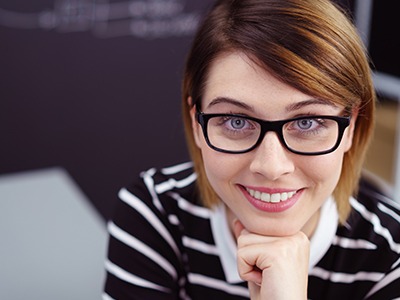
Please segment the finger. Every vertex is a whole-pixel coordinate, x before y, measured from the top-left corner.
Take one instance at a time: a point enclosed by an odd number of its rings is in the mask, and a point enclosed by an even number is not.
[[[270,265],[268,261],[268,255],[260,255],[260,251],[265,250],[263,246],[258,245],[253,247],[247,248],[238,249],[237,256],[237,265],[239,274],[242,279],[246,281],[255,283],[258,285],[260,285],[262,281],[262,270],[269,268]]]
[[[238,238],[237,236],[238,247],[244,247],[253,245],[258,244],[267,244],[286,245],[290,244],[293,246],[305,247],[309,244],[309,240],[307,236],[303,232],[299,232],[291,236],[280,237],[270,236],[266,236],[253,233],[250,232],[245,229],[244,228]]]
[[[301,233],[289,238],[276,238],[262,237],[251,234],[242,234],[238,239],[237,261],[239,273],[242,279],[256,283],[260,283],[263,271],[269,269],[273,266],[273,272],[284,273],[296,266],[299,271],[303,272],[307,271],[309,252],[309,242],[305,235]]]

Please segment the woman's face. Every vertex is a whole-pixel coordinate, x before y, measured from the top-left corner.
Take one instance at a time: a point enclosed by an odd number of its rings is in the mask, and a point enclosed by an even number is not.
[[[332,193],[339,179],[344,154],[351,146],[354,117],[345,132],[339,148],[332,153],[316,156],[306,156],[292,153],[283,146],[275,132],[267,132],[261,144],[255,149],[249,152],[240,154],[230,154],[215,151],[207,145],[200,126],[195,120],[195,108],[191,110],[193,131],[196,143],[202,153],[206,174],[211,185],[220,198],[226,205],[229,217],[239,219],[249,231],[263,235],[282,236],[291,235],[301,230],[311,236],[317,224],[320,207]],[[201,108],[204,113],[234,113],[271,121],[288,119],[300,116],[317,115],[326,115],[339,116],[344,109],[329,102],[314,98],[295,89],[278,80],[271,74],[262,69],[242,53],[231,53],[219,57],[211,67],[202,100]],[[274,202],[267,202],[260,200],[268,197],[275,198]]]

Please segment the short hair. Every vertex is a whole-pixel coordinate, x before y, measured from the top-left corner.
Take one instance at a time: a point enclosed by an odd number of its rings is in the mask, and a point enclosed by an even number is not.
[[[182,88],[182,109],[188,147],[198,177],[197,184],[204,205],[212,207],[220,201],[207,179],[201,153],[195,143],[191,124],[190,111],[194,105],[201,105],[202,96],[210,67],[215,59],[224,53],[241,52],[245,54],[262,68],[270,72],[281,81],[308,95],[324,99],[343,106],[350,115],[353,110],[358,110],[358,117],[355,125],[352,148],[345,153],[340,178],[333,193],[338,207],[340,222],[344,223],[351,211],[349,197],[356,194],[367,149],[373,133],[375,104],[375,95],[368,58],[365,49],[356,29],[347,14],[338,6],[327,0],[221,0],[216,3],[205,17],[196,34],[186,62]],[[187,103],[190,96],[193,103]]]

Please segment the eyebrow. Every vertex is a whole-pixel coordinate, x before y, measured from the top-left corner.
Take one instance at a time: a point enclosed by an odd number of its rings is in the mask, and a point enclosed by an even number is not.
[[[246,103],[245,102],[234,99],[227,97],[218,97],[214,99],[209,103],[208,107],[212,107],[213,106],[221,103],[226,104],[231,104],[240,108],[246,109],[246,110],[250,111],[254,111],[254,108]]]
[[[307,100],[299,102],[298,102],[291,104],[286,107],[286,111],[289,112],[295,111],[307,106],[314,105],[326,105],[335,108],[337,107],[333,102],[318,98],[315,98]]]
[[[329,101],[323,99],[317,98],[312,98],[314,99],[310,99],[288,105],[285,109],[288,112],[292,112],[311,105],[326,105],[332,107],[337,107],[335,104]],[[254,107],[242,101],[235,99],[227,97],[218,97],[214,99],[209,103],[208,107],[211,107],[218,104],[230,104],[235,106],[239,108],[245,109],[249,111],[254,112],[255,111]]]

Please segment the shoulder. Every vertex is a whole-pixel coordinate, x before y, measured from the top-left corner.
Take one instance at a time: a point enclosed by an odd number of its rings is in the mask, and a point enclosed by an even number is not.
[[[311,298],[320,299],[328,288],[332,293],[331,297],[326,299],[337,299],[345,295],[351,295],[352,299],[393,299],[400,296],[399,286],[400,279],[400,209],[396,203],[373,189],[367,189],[363,186],[355,198],[350,199],[352,210],[347,222],[343,226],[339,226],[330,248],[311,273],[310,285],[314,294]]]
[[[165,295],[154,296],[157,291],[175,293],[177,285],[184,273],[182,266],[183,249],[181,227],[179,217],[182,212],[179,198],[187,197],[189,201],[196,201],[197,197],[194,192],[194,185],[196,178],[190,162],[165,168],[152,168],[141,173],[134,182],[123,188],[118,192],[119,200],[116,204],[112,220],[108,222],[109,243],[108,258],[106,262],[107,276],[106,290],[111,293],[137,294],[138,298],[159,298]],[[142,293],[148,293],[144,297]]]
[[[136,211],[142,207],[147,210],[151,210],[158,215],[169,211],[179,209],[178,202],[183,200],[193,205],[201,205],[196,191],[195,184],[197,177],[191,162],[186,162],[171,166],[160,168],[154,167],[140,173],[138,177],[128,185],[120,189],[118,196],[119,200],[116,207],[116,213],[121,212],[121,210],[125,210],[129,207],[134,208]]]
[[[353,239],[352,249],[348,249],[356,255],[351,255],[353,264],[357,265],[358,270],[364,270],[366,275],[364,280],[374,283],[371,287],[367,295],[367,299],[393,299],[400,296],[400,292],[398,288],[400,280],[400,205],[387,197],[382,193],[375,189],[364,186],[360,188],[357,199],[351,197],[352,212],[346,225],[342,230],[338,230],[338,234],[342,234]]]
[[[139,177],[120,191],[126,190],[140,197],[144,195],[144,199],[149,196],[153,198],[167,195],[170,196],[177,193],[183,197],[193,199],[194,198],[194,187],[197,176],[193,169],[193,166],[191,162],[186,162],[175,165],[162,168],[151,168],[145,171],[141,172]]]
[[[376,258],[375,265],[378,260],[382,268],[386,263],[386,268],[390,269],[393,265],[400,257],[400,206],[394,201],[373,189],[362,187],[356,198],[351,198],[350,201],[352,211],[345,225],[337,230],[338,237],[353,239],[355,248],[364,248],[365,258]],[[364,246],[360,247],[361,243]]]
[[[165,168],[152,168],[142,172],[138,178],[130,184],[120,189],[112,220],[110,220],[108,229],[110,234],[115,236],[117,232],[123,232],[140,240],[148,245],[152,245],[152,248],[157,247],[162,239],[172,246],[170,247],[176,250],[175,242],[172,242],[173,237],[179,239],[179,232],[177,224],[179,224],[179,217],[186,207],[194,207],[198,198],[194,188],[196,177],[190,162],[177,165]],[[181,202],[185,202],[184,206]]]
[[[351,198],[350,201],[352,208],[352,212],[348,220],[348,225],[351,227],[367,227],[376,234],[387,236],[389,235],[400,244],[400,205],[398,203],[376,190],[367,186],[362,186],[356,198]]]

